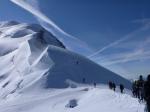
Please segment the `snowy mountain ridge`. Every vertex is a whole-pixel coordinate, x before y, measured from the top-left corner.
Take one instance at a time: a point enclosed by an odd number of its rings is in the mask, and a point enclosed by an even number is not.
[[[86,58],[85,57],[67,50],[65,46],[54,36],[39,25],[31,24],[12,22],[4,22],[0,24],[0,60],[0,111],[5,112],[37,112],[38,109],[42,111],[47,110],[57,112],[64,111],[59,109],[67,110],[67,104],[69,100],[74,101],[79,105],[76,99],[77,98],[73,99],[76,95],[82,98],[85,97],[85,101],[81,101],[82,110],[84,109],[84,105],[89,96],[85,94],[81,95],[80,89],[86,93],[89,89],[91,84],[96,83],[99,85],[107,84],[109,80],[114,82],[118,85],[121,83],[125,85],[126,88],[130,89],[131,85],[131,82],[124,78],[110,71]],[[90,90],[89,95],[95,93]],[[83,78],[85,78],[85,84],[83,84]],[[71,112],[79,112],[76,109]],[[90,97],[93,103],[94,98]],[[105,87],[104,94],[107,90]],[[135,100],[129,97],[128,99]],[[114,95],[111,92],[110,95]],[[68,97],[71,95],[74,97]],[[97,105],[96,108],[100,108]],[[136,112],[135,110],[131,112]],[[71,87],[70,89],[67,87]],[[86,90],[83,88],[87,88]],[[107,112],[106,110],[103,112]]]

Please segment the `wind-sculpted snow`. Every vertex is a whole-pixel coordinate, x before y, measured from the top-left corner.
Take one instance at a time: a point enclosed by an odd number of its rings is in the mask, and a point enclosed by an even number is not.
[[[0,50],[1,48],[0,55],[0,71],[1,69],[0,78],[0,96],[1,98],[5,98],[11,94],[12,94],[21,89],[22,90],[29,88],[37,83],[37,81],[42,82],[41,80],[43,75],[45,75],[54,63],[48,55],[47,51],[49,47],[49,45],[53,45],[58,46],[62,48],[65,48],[62,43],[58,41],[55,37],[38,25],[19,24],[15,25],[8,22],[3,23],[3,25],[0,36]],[[41,30],[44,33],[40,34]]]

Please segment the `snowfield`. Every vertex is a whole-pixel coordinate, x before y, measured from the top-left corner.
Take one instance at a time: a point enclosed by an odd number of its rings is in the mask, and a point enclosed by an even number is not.
[[[131,82],[115,73],[114,73],[95,63],[81,55],[72,52],[68,50],[62,42],[57,39],[54,35],[47,31],[39,25],[33,24],[27,24],[25,23],[21,24],[13,21],[11,22],[4,22],[0,23],[0,77],[0,112],[93,112],[100,112],[98,111],[107,112],[144,112],[144,105],[139,103],[136,99],[131,97],[129,90],[126,91],[126,94],[122,94],[109,90],[106,85],[108,81],[112,81],[119,85],[120,83],[124,84],[127,89],[131,89]],[[100,85],[97,89],[92,87],[93,83]],[[85,84],[82,82],[85,77]]]
[[[38,91],[35,93],[23,93],[12,95],[6,100],[1,102],[0,105],[0,111],[3,112],[144,112],[144,106],[143,104],[139,104],[138,100],[127,94],[121,94],[108,89],[107,87],[103,86],[96,88],[94,88],[90,86],[81,86],[83,87],[73,88],[75,89],[70,88],[64,89],[58,89],[43,91]],[[72,99],[73,100],[75,101],[71,103]],[[72,107],[74,108],[70,108],[70,104]]]

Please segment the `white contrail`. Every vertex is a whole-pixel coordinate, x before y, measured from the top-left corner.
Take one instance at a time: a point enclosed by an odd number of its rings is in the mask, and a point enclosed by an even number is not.
[[[36,9],[26,2],[26,0],[11,0],[12,2],[18,5],[31,13],[40,19],[50,24],[51,25],[53,25],[51,26],[55,28],[55,30],[58,30],[67,35],[66,33],[57,26],[46,16],[38,10]]]
[[[122,38],[104,47],[96,52],[89,56],[87,57],[91,58],[99,54],[107,49],[116,45],[119,44],[119,43],[124,41],[128,39],[129,37],[128,36],[123,38]]]
[[[78,39],[72,36],[65,32],[61,29],[52,21],[40,11],[37,7],[33,7],[31,3],[32,3],[32,1],[30,0],[31,1],[25,0],[9,0],[21,7],[28,11],[38,18],[39,21],[43,27],[47,29],[51,33],[62,41],[66,46],[67,47],[71,50],[75,51],[76,52],[84,54],[83,53],[84,49],[86,51],[84,52],[88,52],[91,51],[90,47],[85,43]],[[79,52],[77,51],[78,49],[79,51]],[[29,1],[30,3],[28,3]],[[81,50],[82,48],[82,52]]]
[[[145,26],[141,28],[136,30],[137,31],[132,32],[120,39],[115,41],[115,42],[112,43],[104,47],[96,52],[89,56],[87,57],[91,58],[97,55],[110,48],[121,43],[122,42],[123,42],[129,39],[130,38],[131,38],[139,32],[148,28],[150,27],[147,26]]]

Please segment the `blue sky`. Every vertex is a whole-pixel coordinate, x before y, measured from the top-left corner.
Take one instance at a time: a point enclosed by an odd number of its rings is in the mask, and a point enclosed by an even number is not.
[[[112,70],[116,72],[129,78],[133,78],[140,74],[147,75],[150,71],[148,67],[150,66],[150,61],[149,57],[150,55],[149,51],[150,39],[150,1],[148,0],[38,0],[40,9],[42,12],[52,20],[61,28],[66,32],[76,37],[85,42],[92,48],[95,55],[91,57],[91,59]],[[37,23],[36,19],[28,12],[14,4],[8,0],[0,0],[0,21],[9,20],[14,20],[22,22]]]

